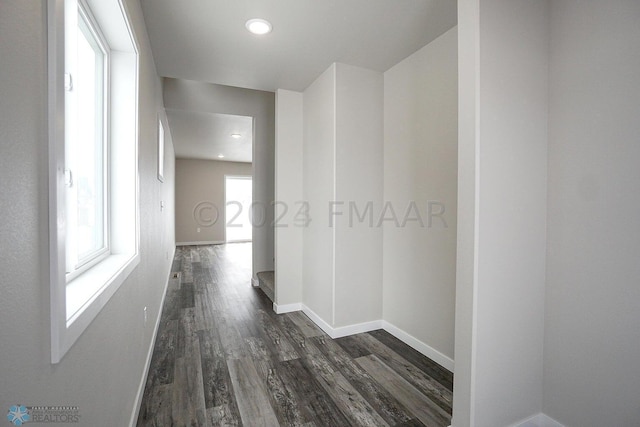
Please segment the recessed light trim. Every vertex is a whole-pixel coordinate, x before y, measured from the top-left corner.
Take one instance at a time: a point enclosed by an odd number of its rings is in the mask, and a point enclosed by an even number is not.
[[[271,23],[266,20],[258,18],[254,18],[256,19],[251,19],[247,21],[245,25],[248,31],[254,34],[259,35],[266,35],[272,31],[272,27]]]
[[[222,154],[219,154],[217,157],[222,159],[222,158],[226,157]]]

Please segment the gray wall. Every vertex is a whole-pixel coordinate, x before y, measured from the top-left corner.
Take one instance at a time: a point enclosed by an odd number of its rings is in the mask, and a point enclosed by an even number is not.
[[[638,194],[640,147],[638,143],[640,107],[639,2],[622,0],[607,2],[571,0],[553,1],[463,0],[459,1],[460,115],[458,281],[456,315],[456,365],[453,426],[501,426],[543,412],[537,425],[549,425],[549,417],[569,427],[630,426],[640,423],[640,368],[637,362],[640,353],[638,319],[640,300],[638,254],[640,250],[640,198]]]
[[[478,228],[476,332],[476,427],[490,427],[508,424],[535,413],[541,409],[541,383],[544,299],[546,227],[547,100],[548,36],[546,3],[535,0],[517,1],[498,0],[484,3],[480,11],[480,59],[479,110],[478,191],[480,198],[477,208]]]
[[[176,175],[175,180],[176,202],[176,244],[187,243],[221,243],[225,241],[225,175],[244,176],[252,176],[252,163],[246,163],[190,159],[176,159]],[[217,208],[218,217],[214,224],[209,226],[206,220],[203,226],[196,221],[198,214],[195,210],[203,202],[210,202]],[[213,218],[213,213],[208,209],[201,213],[204,219]]]
[[[461,427],[471,426],[472,421],[473,379],[474,369],[473,352],[474,338],[475,270],[475,238],[476,180],[477,166],[476,161],[477,117],[476,104],[478,100],[476,82],[476,76],[478,64],[477,39],[479,29],[478,10],[479,4],[478,0],[459,0],[458,5],[458,163],[457,215],[456,268],[455,337],[454,351],[455,357],[455,365],[452,426]]]
[[[542,354],[543,350],[546,234],[546,195],[548,86],[547,82],[548,52],[547,2],[532,0],[470,0],[459,2],[460,27],[459,201],[458,241],[459,259],[457,287],[454,404],[453,425],[483,427],[505,426],[538,413],[542,408]]]
[[[548,232],[544,359],[544,412],[569,427],[640,426],[640,267],[640,104],[640,2],[631,0],[599,1],[562,0],[551,4]]]
[[[275,93],[224,86],[199,82],[164,78],[164,105],[169,109],[250,116],[254,118],[253,161],[253,203],[264,205],[266,211],[265,226],[254,226],[252,247],[253,275],[261,271],[269,271],[274,269],[274,233],[272,225],[274,220],[272,205],[274,198],[275,118]]]
[[[392,203],[400,220],[399,227],[390,222],[385,222],[383,250],[383,319],[403,330],[448,358],[448,368],[453,367],[456,240],[457,168],[457,28],[453,28],[384,73],[384,200]],[[446,208],[442,218],[434,216],[429,227],[429,201],[437,201]],[[423,223],[408,221],[403,225],[405,215],[411,203],[415,203]],[[410,218],[416,218],[415,210],[411,213]]]
[[[0,94],[0,179],[1,183],[0,224],[2,309],[0,313],[0,340],[3,344],[0,356],[0,408],[6,411],[11,404],[38,405],[78,405],[81,412],[81,425],[102,426],[124,426],[129,424],[145,364],[171,263],[167,256],[172,255],[174,246],[173,205],[174,164],[172,143],[167,133],[165,154],[164,185],[157,180],[157,113],[162,111],[161,85],[155,70],[141,12],[137,0],[125,1],[140,47],[139,119],[140,235],[141,262],[98,316],[60,362],[54,366],[50,364],[50,332],[48,274],[47,75],[46,1],[3,0],[0,9]],[[142,308],[148,307],[149,320],[145,328]],[[160,200],[165,202],[165,211],[160,210]]]

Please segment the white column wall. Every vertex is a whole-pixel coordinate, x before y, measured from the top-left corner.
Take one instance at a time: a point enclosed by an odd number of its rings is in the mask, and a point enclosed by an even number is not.
[[[454,426],[502,427],[542,411],[542,356],[544,328],[544,302],[545,280],[548,84],[548,3],[539,1],[469,0],[460,2],[461,26],[468,24],[467,16],[471,15],[471,26],[460,39],[460,55],[472,55],[474,59],[460,59],[460,66],[471,65],[471,70],[461,70],[461,87],[470,90],[461,104],[460,121],[460,171],[465,188],[460,193],[460,207],[474,207],[474,217],[470,218],[465,211],[459,222],[474,221],[460,226],[460,233],[474,233],[460,236],[458,240],[474,248],[474,263],[469,263],[468,253],[461,253],[458,311],[462,309],[459,339],[471,339],[456,346],[456,359],[467,366],[469,377],[456,377],[454,404]],[[477,38],[466,32],[474,28],[473,20],[479,21]],[[472,173],[475,180],[475,192],[469,191]],[[478,97],[470,103],[474,93]]]
[[[304,93],[303,107],[304,133],[303,164],[303,200],[309,204],[309,223],[303,232],[303,282],[302,303],[328,324],[333,324],[334,308],[335,261],[334,230],[330,228],[327,210],[329,201],[335,200],[335,74],[336,68],[334,64],[321,75]]]
[[[365,223],[350,223],[349,212],[350,202],[363,208],[370,201],[379,209],[382,197],[382,165],[383,77],[381,73],[341,64],[333,64],[304,93],[304,107],[303,192],[305,201],[309,203],[311,221],[303,232],[303,304],[315,314],[323,325],[332,329],[380,320],[382,315],[382,236],[381,229]]]
[[[303,197],[303,139],[304,135],[303,124],[303,93],[279,89],[276,93],[276,115],[275,164],[275,198],[277,202],[274,215],[277,221],[275,229],[275,303],[282,307],[292,304],[298,304],[302,301],[303,235],[303,225],[296,216],[302,207]]]
[[[335,211],[344,213],[335,217],[335,311],[334,328],[380,320],[382,316],[382,228],[365,221],[361,222],[350,213],[350,206],[357,206],[363,211],[369,202],[377,213],[381,210],[383,187],[383,75],[378,72],[338,63],[336,67],[336,202],[340,202]]]

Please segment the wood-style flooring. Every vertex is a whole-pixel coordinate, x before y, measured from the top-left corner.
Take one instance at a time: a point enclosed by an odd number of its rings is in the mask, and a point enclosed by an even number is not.
[[[278,315],[273,312],[271,301],[258,289],[250,287],[251,243],[213,246],[185,246],[177,249],[160,323],[137,426],[388,426],[448,426],[450,422],[453,374],[382,330],[332,340],[301,312]]]

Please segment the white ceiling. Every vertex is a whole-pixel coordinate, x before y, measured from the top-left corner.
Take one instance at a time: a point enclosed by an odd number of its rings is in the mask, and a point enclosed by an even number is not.
[[[279,88],[302,91],[335,61],[379,71],[385,71],[437,37],[456,24],[456,0],[141,0],[144,15],[158,72],[161,76],[200,81],[259,90],[274,91]],[[265,36],[254,36],[245,29],[246,20],[257,17],[268,19],[273,25],[273,32]]]
[[[281,89],[303,91],[335,61],[383,72],[438,37],[456,24],[457,0],[140,0],[158,73],[162,76],[272,92]],[[225,155],[224,160],[251,162],[251,140],[234,141],[229,137],[232,127],[244,125],[244,129],[251,128],[251,118],[198,112],[196,107],[183,110],[167,110],[170,129],[177,157],[215,159],[221,153]],[[252,18],[265,18],[273,24],[273,32],[265,36],[256,36],[245,30],[245,22]]]
[[[174,145],[175,153],[177,158],[188,158],[243,162],[252,162],[253,117],[177,110],[167,109],[167,115]],[[237,139],[230,136],[236,132],[242,136]],[[218,154],[223,154],[225,158],[219,159]]]

